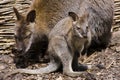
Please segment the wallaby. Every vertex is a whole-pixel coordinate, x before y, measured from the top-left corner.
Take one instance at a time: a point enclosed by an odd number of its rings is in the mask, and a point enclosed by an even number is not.
[[[48,37],[48,35],[57,22],[67,16],[66,14],[71,11],[76,13],[80,18],[83,18],[83,19],[81,19],[81,23],[84,23],[80,25],[85,31],[86,26],[88,26],[91,36],[89,39],[91,39],[89,47],[94,47],[94,46],[98,47],[99,46],[106,47],[108,44],[110,40],[111,36],[111,28],[113,19],[114,5],[114,1],[112,0],[107,1],[105,0],[100,1],[96,0],[77,0],[75,1],[71,0],[67,1],[59,0],[55,1],[51,0],[45,1],[47,0],[34,0],[33,5],[31,8],[30,12],[28,12],[27,16],[23,19],[25,20],[19,19],[20,15],[18,12],[19,11],[15,12],[18,19],[17,21],[20,25],[24,25],[24,27],[27,27],[27,25],[32,25],[28,27],[31,33],[30,35],[32,35],[26,40],[28,40],[28,44],[23,46],[25,46],[25,48],[23,49],[25,53],[28,52],[29,52],[31,46],[34,46],[31,44],[37,41],[35,40],[39,40],[43,39],[42,35],[44,35]],[[84,17],[84,13],[85,14],[88,13],[88,19],[85,20]],[[51,70],[55,70],[57,68],[55,67],[53,68],[54,63],[53,65],[49,65],[52,66]],[[34,20],[35,18],[35,11],[36,13],[36,20]],[[50,68],[46,69],[49,71]],[[30,23],[27,23],[26,25],[26,21]],[[66,56],[67,58],[67,55],[63,55]],[[23,40],[25,40],[24,37]],[[24,34],[19,34],[22,35]],[[66,42],[65,44],[67,44]],[[51,62],[50,64],[52,64]],[[59,66],[58,64],[57,66]],[[71,60],[72,62],[72,59]],[[59,65],[59,62],[58,63]],[[43,72],[44,74],[44,71]]]
[[[18,69],[10,73],[11,74],[19,72],[21,73],[36,74],[41,74],[48,73],[58,70],[62,65],[63,69],[63,73],[69,76],[74,77],[78,76],[83,72],[78,72],[76,71],[80,71],[87,70],[89,67],[85,65],[83,65],[78,63],[78,57],[80,57],[76,54],[76,50],[77,51],[81,52],[79,54],[81,53],[83,49],[81,48],[85,46],[84,42],[85,44],[88,40],[88,35],[89,37],[88,32],[90,31],[85,30],[85,33],[82,29],[78,22],[80,22],[79,19],[79,17],[73,12],[69,12],[69,16],[64,18],[65,19],[60,20],[51,31],[48,37],[49,40],[48,51],[50,59],[50,62],[47,67],[42,68],[35,70],[22,69]],[[79,38],[79,42],[77,45],[76,43],[74,44],[78,46],[73,46],[74,42],[72,42],[72,38],[74,37],[78,37]],[[75,28],[78,27],[75,25],[79,25],[80,26],[79,28],[79,32],[76,32]],[[86,29],[88,29],[87,27]],[[84,32],[84,36],[83,34]]]

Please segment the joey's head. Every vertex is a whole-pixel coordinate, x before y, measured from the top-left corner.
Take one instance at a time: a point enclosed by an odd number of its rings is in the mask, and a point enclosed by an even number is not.
[[[28,12],[26,16],[21,15],[16,8],[13,7],[14,12],[17,19],[15,23],[15,31],[14,35],[16,43],[16,51],[19,53],[24,53],[31,43],[32,36],[34,24],[35,24],[36,13],[35,10],[31,10],[29,13]]]
[[[87,13],[83,15],[80,17],[75,13],[73,12],[69,12],[68,16],[69,14],[70,18],[71,16],[73,20],[73,30],[72,28],[73,32],[73,35],[76,35],[78,37],[79,35],[79,38],[87,38],[90,33],[89,34],[90,30],[90,29],[88,25],[88,14]]]

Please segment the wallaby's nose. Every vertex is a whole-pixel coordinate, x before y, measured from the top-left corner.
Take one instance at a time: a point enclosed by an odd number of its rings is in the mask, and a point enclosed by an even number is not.
[[[85,33],[82,34],[84,38],[87,38],[87,34]]]
[[[17,48],[13,47],[15,48],[12,48],[12,52],[15,53],[13,52],[17,52]]]
[[[21,48],[16,50],[20,53],[24,52],[23,51],[23,49]]]

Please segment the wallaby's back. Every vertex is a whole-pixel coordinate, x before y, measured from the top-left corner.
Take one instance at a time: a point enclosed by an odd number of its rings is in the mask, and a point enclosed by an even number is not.
[[[49,32],[55,25],[58,21],[67,16],[68,12],[70,12],[70,11],[78,13],[80,6],[80,5],[82,1],[83,0],[74,0],[76,1],[72,0],[34,0],[32,5],[31,8],[31,9],[35,9],[37,14],[36,21],[36,25],[35,29],[40,32],[47,34],[49,33]]]
[[[108,40],[108,36],[109,38],[108,34],[110,34],[111,27],[113,18],[113,14],[114,2],[113,0],[82,0],[51,0],[34,0],[32,5],[31,8],[31,9],[35,9],[37,14],[36,21],[35,32],[48,34],[49,32],[55,25],[58,21],[67,16],[67,13],[71,11],[77,13],[80,18],[85,18],[82,16],[86,13],[87,13],[89,14],[89,18],[88,16],[87,21],[83,21],[83,24],[81,26],[85,27],[85,25],[88,26],[90,26],[92,34],[93,40],[98,40],[94,42],[97,43],[101,44],[102,43],[98,41],[104,38],[105,36]],[[103,42],[104,44],[104,41]],[[106,41],[105,42],[106,44]]]

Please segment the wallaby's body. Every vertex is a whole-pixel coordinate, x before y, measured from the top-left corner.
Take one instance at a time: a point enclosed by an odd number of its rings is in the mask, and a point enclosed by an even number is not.
[[[35,8],[36,14],[36,23],[33,25],[28,27],[32,34],[27,40],[28,40],[28,44],[26,46],[25,44],[25,49],[24,53],[29,52],[31,46],[35,46],[31,44],[37,41],[35,40],[39,40],[38,41],[42,39],[42,35],[49,37],[48,35],[53,27],[63,18],[67,16],[68,12],[72,11],[73,12],[74,12],[79,16],[81,24],[79,26],[83,29],[81,30],[85,31],[87,26],[89,27],[90,34],[91,34],[90,38],[88,38],[90,42],[89,46],[105,46],[105,48],[108,44],[110,40],[111,36],[111,28],[113,19],[113,15],[114,1],[112,0],[99,0],[101,1],[95,0],[68,0],[56,0],[58,1],[50,0],[34,0],[31,10],[27,15],[25,19],[27,19],[28,24],[24,23],[25,24],[23,25],[30,25],[30,23],[34,23],[34,19],[35,19],[32,9],[33,11]],[[15,71],[17,72],[33,74],[37,74],[48,73],[54,71],[58,68],[60,63],[59,62],[58,57],[57,59],[52,57],[51,60],[52,61],[48,67],[46,68],[42,68],[37,70],[31,70],[27,72],[26,68],[25,70]],[[69,51],[68,52],[68,53],[60,55],[59,55],[61,62],[62,60],[62,56],[69,58],[70,61],[72,61],[73,56],[68,55]],[[58,43],[62,46],[62,44],[67,44],[66,42],[62,42],[58,36],[58,41],[61,41],[61,42]],[[84,13],[85,15],[86,13],[90,16],[86,17],[84,17]],[[62,47],[58,46],[58,48],[64,51]],[[51,39],[49,45],[52,44]],[[67,31],[66,27],[64,31],[67,32]],[[54,62],[55,59],[58,62]],[[18,21],[18,22],[22,19],[19,19]],[[53,56],[56,56],[54,53]],[[50,72],[48,69],[51,69]],[[59,34],[59,32],[55,34]],[[24,24],[23,23],[20,23],[20,24]],[[53,52],[48,51],[51,53]],[[65,66],[64,64],[63,68]],[[54,47],[56,46],[51,46]],[[47,72],[46,69],[48,70]],[[21,35],[23,35],[22,33]],[[52,41],[54,41],[53,39]],[[65,47],[64,45],[63,47]],[[62,63],[64,63],[63,61]],[[61,34],[61,31],[60,32]],[[59,51],[58,52],[59,54]]]

